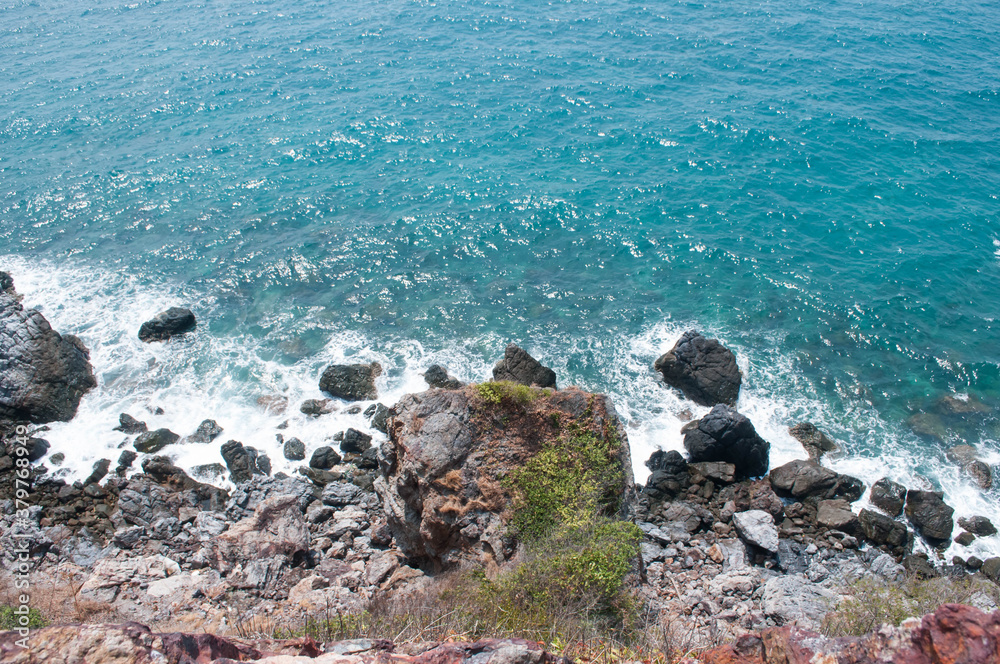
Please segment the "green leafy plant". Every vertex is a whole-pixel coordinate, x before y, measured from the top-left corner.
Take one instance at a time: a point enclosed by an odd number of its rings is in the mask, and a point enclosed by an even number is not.
[[[10,606],[2,606],[0,609],[0,630],[12,630],[20,627],[35,628],[39,628],[47,626],[49,622],[42,614],[41,612],[34,608],[30,608],[26,614],[27,620],[27,624],[22,624],[22,616],[16,613],[14,607]]]

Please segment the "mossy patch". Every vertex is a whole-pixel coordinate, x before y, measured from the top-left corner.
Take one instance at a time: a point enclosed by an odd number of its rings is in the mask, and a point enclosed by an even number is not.
[[[553,391],[548,388],[537,388],[509,381],[490,381],[475,385],[476,394],[485,404],[500,405],[505,403],[512,404],[524,405],[543,397],[550,396]]]

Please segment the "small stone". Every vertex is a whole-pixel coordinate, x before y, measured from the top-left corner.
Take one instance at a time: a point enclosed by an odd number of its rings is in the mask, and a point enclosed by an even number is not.
[[[968,546],[974,542],[976,538],[974,534],[964,531],[957,536],[954,540],[957,543],[963,546]]]
[[[196,320],[194,315],[189,309],[173,307],[159,314],[152,319],[142,324],[138,334],[139,339],[144,342],[164,341],[176,336],[182,335],[196,328]]]
[[[283,449],[283,455],[287,460],[298,461],[305,459],[305,446],[303,442],[297,438],[293,437],[284,442]]]
[[[130,435],[135,434],[142,433],[147,431],[147,424],[125,413],[121,413],[119,417],[119,426],[113,429]]]
[[[997,529],[987,517],[981,516],[975,516],[971,517],[963,517],[958,519],[959,526],[979,537],[985,537],[997,534]]]
[[[137,452],[151,454],[155,454],[167,446],[176,443],[180,437],[166,428],[162,428],[157,430],[143,433],[139,435],[133,443],[133,446]]]
[[[309,467],[321,470],[328,470],[341,463],[342,459],[338,453],[330,446],[322,446],[314,451],[309,463]]]

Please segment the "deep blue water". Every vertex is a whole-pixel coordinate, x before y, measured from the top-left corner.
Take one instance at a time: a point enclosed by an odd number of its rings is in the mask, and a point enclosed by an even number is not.
[[[980,496],[944,459],[943,450],[962,441],[977,445],[991,462],[1000,461],[1000,42],[1000,5],[988,2],[749,2],[738,0],[691,2],[364,1],[92,2],[0,2],[0,267],[12,270],[19,289],[61,329],[79,333],[93,350],[102,388],[86,400],[78,422],[54,428],[54,442],[88,439],[83,468],[121,441],[105,432],[119,410],[170,402],[163,424],[182,428],[211,415],[265,448],[278,414],[259,414],[258,396],[280,393],[292,402],[314,393],[322,364],[343,357],[379,358],[389,369],[382,388],[390,396],[421,387],[418,371],[440,360],[466,380],[482,380],[508,340],[517,341],[557,369],[562,382],[610,392],[628,421],[636,457],[679,444],[677,413],[690,406],[659,387],[649,365],[688,326],[711,332],[737,350],[747,377],[741,407],[768,436],[779,460],[802,454],[784,428],[804,417],[817,421],[843,443],[848,454],[830,463],[871,480],[882,474],[944,486],[961,514],[996,509],[996,493]],[[203,322],[197,336],[172,348],[140,346],[132,337],[143,317],[174,303],[190,304]],[[984,412],[955,415],[939,401],[956,393]],[[291,419],[319,445],[325,430]]]

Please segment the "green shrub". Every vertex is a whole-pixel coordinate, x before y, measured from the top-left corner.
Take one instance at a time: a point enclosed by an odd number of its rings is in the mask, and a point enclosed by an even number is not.
[[[20,627],[39,628],[47,626],[50,622],[36,609],[30,608],[27,615],[28,621],[27,625],[21,625],[21,616],[15,613],[15,608],[10,606],[2,606],[0,609],[0,630],[12,630]]]
[[[529,403],[543,396],[548,396],[553,392],[549,389],[536,388],[510,381],[489,381],[475,386],[476,392],[480,399],[489,404],[498,405],[506,402],[521,405]]]

